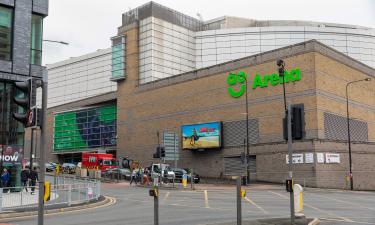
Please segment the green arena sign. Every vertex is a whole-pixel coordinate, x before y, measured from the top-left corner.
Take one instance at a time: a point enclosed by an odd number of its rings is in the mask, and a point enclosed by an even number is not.
[[[228,88],[228,92],[232,97],[237,98],[241,97],[245,93],[247,84],[247,75],[244,71],[240,71],[236,73],[229,73],[227,78],[227,82],[229,86]],[[283,79],[278,74],[274,73],[275,74],[268,74],[264,75],[256,74],[252,82],[252,89],[263,88],[270,86],[276,86],[283,83]],[[301,74],[299,68],[295,68],[289,71],[285,71],[284,78],[286,83],[300,81],[301,79]]]

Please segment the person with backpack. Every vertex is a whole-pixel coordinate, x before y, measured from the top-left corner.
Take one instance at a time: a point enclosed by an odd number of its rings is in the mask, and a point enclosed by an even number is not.
[[[27,186],[29,185],[27,183],[29,179],[29,171],[27,169],[23,169],[21,172],[21,181],[23,189],[27,190],[25,191],[28,192]]]
[[[37,174],[36,169],[34,166],[34,169],[30,171],[29,178],[30,178],[31,194],[34,194],[35,190],[36,182],[38,179],[38,172]]]

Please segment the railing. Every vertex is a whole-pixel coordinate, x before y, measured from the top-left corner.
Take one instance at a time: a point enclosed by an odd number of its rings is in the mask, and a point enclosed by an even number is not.
[[[76,204],[88,202],[92,200],[98,200],[101,195],[101,182],[97,180],[83,179],[72,178],[62,177],[57,177],[57,179],[60,183],[53,182],[55,178],[51,177],[47,177],[46,180],[50,180],[51,186],[50,200],[45,203],[46,206],[59,205],[64,205],[69,206],[73,204]],[[0,210],[7,210],[21,208],[35,207],[38,202],[38,198],[39,186],[33,187],[27,187],[27,192],[24,187],[9,187],[0,189]],[[32,188],[35,189],[34,193],[31,192]]]

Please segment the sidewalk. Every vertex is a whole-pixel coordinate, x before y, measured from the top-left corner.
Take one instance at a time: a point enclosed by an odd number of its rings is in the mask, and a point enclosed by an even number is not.
[[[18,192],[3,193],[2,198],[2,206],[3,210],[7,208],[13,208],[17,207],[30,205],[38,203],[39,191],[37,188],[32,196],[31,191],[27,192],[25,190]],[[54,193],[51,193],[50,200],[54,200],[58,198],[58,194]]]
[[[289,225],[292,223],[291,222],[290,218],[271,218],[269,219],[264,219],[249,221],[242,221],[242,225]],[[319,220],[309,219],[304,217],[302,218],[296,218],[295,221],[294,225],[315,225],[319,224]],[[209,224],[206,225],[234,225],[238,223],[235,221],[232,222],[221,223]]]

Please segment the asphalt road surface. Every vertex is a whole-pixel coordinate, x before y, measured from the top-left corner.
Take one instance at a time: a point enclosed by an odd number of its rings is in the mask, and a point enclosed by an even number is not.
[[[160,225],[194,225],[211,224],[236,220],[236,208],[235,187],[227,186],[223,188],[215,186],[201,186],[199,190],[194,191],[186,190],[161,190],[159,199],[160,207]],[[45,219],[45,225],[133,225],[153,225],[153,198],[149,196],[148,189],[140,187],[129,187],[125,184],[103,184],[103,193],[108,196],[115,197],[117,200],[115,204],[104,208],[94,209],[48,216]],[[304,212],[307,217],[320,218],[323,225],[337,225],[370,224],[375,225],[375,192],[357,192],[316,189],[307,189],[304,193]],[[259,218],[286,217],[290,216],[289,205],[289,193],[285,192],[282,186],[259,185],[247,188],[247,198],[243,200],[242,205],[243,209],[242,214],[245,221]],[[20,225],[28,225],[37,224],[37,218],[24,221],[15,221],[11,224]]]

